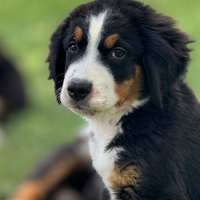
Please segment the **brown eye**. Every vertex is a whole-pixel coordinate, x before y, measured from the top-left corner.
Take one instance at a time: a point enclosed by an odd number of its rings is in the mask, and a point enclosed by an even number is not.
[[[76,52],[78,50],[78,46],[77,43],[73,42],[71,42],[68,47],[68,49],[72,52]]]
[[[122,57],[125,55],[125,51],[121,49],[117,49],[113,51],[112,56],[113,57],[121,58]]]

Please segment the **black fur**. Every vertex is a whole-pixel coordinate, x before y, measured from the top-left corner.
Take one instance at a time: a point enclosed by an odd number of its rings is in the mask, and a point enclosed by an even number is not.
[[[73,58],[66,57],[64,47],[65,39],[71,31],[72,24],[78,24],[87,28],[87,24],[82,24],[86,15],[91,14],[98,14],[101,10],[109,9],[111,18],[107,21],[104,35],[105,37],[116,32],[122,36],[121,41],[127,48],[127,58],[119,63],[114,62],[109,66],[117,82],[122,82],[134,75],[134,66],[139,65],[142,69],[144,74],[145,84],[144,91],[141,91],[142,97],[151,96],[148,103],[121,119],[123,134],[118,134],[112,142],[106,148],[107,151],[115,147],[121,147],[125,150],[119,154],[119,159],[116,164],[121,165],[122,163],[129,162],[138,167],[142,173],[141,181],[138,181],[139,187],[131,185],[127,188],[121,188],[121,190],[116,192],[119,198],[127,200],[131,199],[142,200],[200,200],[200,105],[197,99],[191,90],[184,81],[184,77],[187,70],[188,61],[190,60],[189,54],[190,50],[186,45],[191,42],[188,36],[177,28],[173,19],[158,13],[149,6],[144,6],[141,2],[126,0],[98,0],[81,6],[71,13],[52,38],[49,60],[51,73],[49,77],[54,79],[56,88],[62,87],[63,75]],[[108,58],[106,58],[106,52],[100,43],[99,50],[101,53],[103,62],[108,64]]]
[[[186,84],[179,82],[177,87],[173,88],[170,99],[163,104],[163,109],[162,111],[151,102],[147,103],[145,106],[126,116],[121,119],[122,127],[124,134],[117,135],[114,141],[108,146],[108,150],[115,147],[121,147],[126,150],[119,154],[119,164],[133,160],[135,165],[141,169],[143,181],[140,182],[140,187],[135,190],[136,197],[135,198],[139,200],[148,199],[165,199],[196,200],[200,199],[200,193],[199,189],[200,181],[200,115],[200,105],[190,88]],[[133,198],[124,198],[128,200]]]

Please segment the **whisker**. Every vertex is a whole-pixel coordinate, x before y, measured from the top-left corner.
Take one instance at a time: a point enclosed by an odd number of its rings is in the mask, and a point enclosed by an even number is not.
[[[64,81],[62,80],[60,81],[59,81],[55,84],[58,84]]]
[[[60,95],[62,93],[59,91],[54,94],[56,95]]]
[[[65,74],[66,73],[62,73],[56,76],[57,77],[58,77],[62,75],[63,77]]]
[[[57,89],[56,92],[57,92],[61,91],[62,88],[61,87]]]
[[[59,98],[60,98],[60,93],[56,95],[57,100]]]
[[[60,94],[54,96],[56,96],[56,99],[59,99],[60,98]]]
[[[56,98],[60,97],[60,93],[59,93],[55,95],[56,97]]]
[[[60,100],[60,95],[56,96],[57,97],[55,98]]]
[[[60,88],[62,87],[58,88],[55,92],[56,97],[60,95],[61,93],[61,89],[63,88]]]

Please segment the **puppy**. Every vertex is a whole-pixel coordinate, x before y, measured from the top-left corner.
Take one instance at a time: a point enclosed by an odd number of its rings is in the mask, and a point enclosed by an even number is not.
[[[49,79],[54,79],[57,100],[75,113],[85,118],[93,129],[90,138],[90,150],[94,167],[100,175],[109,193],[104,198],[111,199],[136,200],[200,200],[200,104],[192,91],[184,81],[185,75],[190,58],[189,54],[190,50],[187,46],[191,41],[187,35],[177,28],[173,19],[158,13],[153,9],[137,1],[125,0],[98,0],[79,6],[70,15],[58,28],[51,38],[50,53],[48,58],[50,73]]]

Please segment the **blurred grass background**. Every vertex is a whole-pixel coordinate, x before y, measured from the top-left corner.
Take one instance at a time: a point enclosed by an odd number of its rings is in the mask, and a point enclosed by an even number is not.
[[[0,44],[2,49],[8,58],[13,60],[16,64],[24,79],[26,89],[30,102],[28,108],[18,113],[11,116],[9,120],[4,126],[7,136],[4,146],[0,150],[0,200],[14,191],[19,184],[33,168],[39,159],[55,147],[62,143],[72,141],[83,122],[80,118],[76,116],[62,106],[58,106],[54,97],[53,81],[47,81],[48,73],[48,66],[45,62],[48,52],[49,38],[57,27],[68,14],[74,8],[80,4],[88,2],[87,0],[75,0],[73,1],[67,0],[0,0]],[[187,81],[200,99],[200,65],[200,6],[200,0],[189,1],[171,0],[143,0],[144,3],[151,5],[159,11],[171,16],[178,21],[178,26],[190,35],[197,42],[189,46],[195,50],[191,53],[192,59],[187,77]]]

